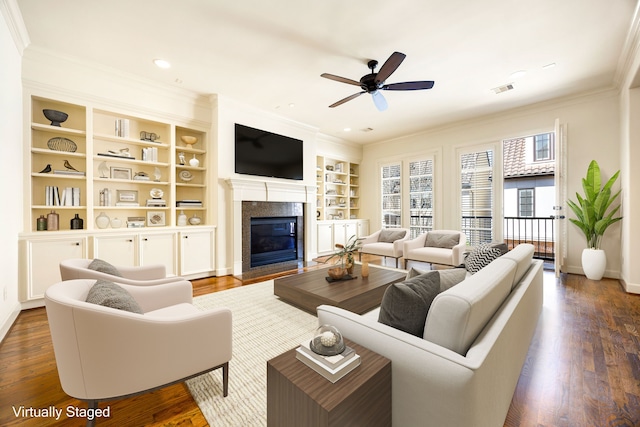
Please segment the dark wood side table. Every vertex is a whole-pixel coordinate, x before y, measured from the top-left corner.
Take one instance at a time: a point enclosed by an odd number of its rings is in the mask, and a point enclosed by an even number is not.
[[[391,426],[391,360],[350,341],[346,340],[347,345],[352,346],[361,357],[361,365],[336,382],[332,383],[297,359],[294,348],[272,359],[267,362],[267,427],[311,427],[320,426],[327,427],[364,426],[368,427],[381,426]]]

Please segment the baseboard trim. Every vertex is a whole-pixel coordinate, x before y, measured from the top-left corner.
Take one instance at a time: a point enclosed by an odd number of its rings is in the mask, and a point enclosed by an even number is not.
[[[11,311],[7,317],[0,326],[0,343],[2,343],[5,337],[8,333],[16,320],[21,311],[21,307],[19,303],[16,303]]]

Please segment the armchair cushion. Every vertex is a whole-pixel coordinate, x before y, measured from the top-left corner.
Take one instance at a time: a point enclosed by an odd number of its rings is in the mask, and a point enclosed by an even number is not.
[[[479,271],[493,261],[507,252],[507,246],[503,243],[486,243],[475,247],[467,256],[464,263],[466,270],[473,274]]]
[[[406,234],[405,230],[382,229],[379,234],[378,238],[378,242],[388,243],[392,243],[398,240],[403,238]]]
[[[423,336],[426,317],[432,302],[440,291],[440,276],[437,271],[431,271],[398,283],[393,284],[387,288],[382,299],[378,320],[379,322],[419,337]]]
[[[446,233],[428,232],[426,237],[425,244],[426,247],[436,247],[440,248],[451,249],[459,243],[459,234],[455,233]]]
[[[125,311],[141,314],[144,314],[140,306],[129,292],[115,283],[104,280],[97,280],[88,293],[86,300],[87,302]]]
[[[103,260],[95,258],[88,266],[89,269],[114,276],[123,277],[119,270],[111,264]]]

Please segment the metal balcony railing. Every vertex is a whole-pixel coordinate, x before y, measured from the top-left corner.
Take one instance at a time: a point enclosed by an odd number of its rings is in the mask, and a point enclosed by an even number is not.
[[[521,243],[529,243],[534,245],[534,258],[552,262],[555,258],[555,238],[554,219],[551,217],[505,217],[503,233],[505,242],[510,249]]]

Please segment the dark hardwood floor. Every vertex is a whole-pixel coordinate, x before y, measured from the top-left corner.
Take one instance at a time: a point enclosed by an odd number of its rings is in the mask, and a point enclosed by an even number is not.
[[[557,281],[551,272],[544,272],[545,300],[542,314],[504,426],[529,426],[533,427],[556,426],[578,427],[587,426],[640,426],[640,296],[625,293],[617,280],[607,279],[597,282],[575,275],[564,275]],[[38,308],[22,312],[0,346],[0,426],[81,426],[85,420],[62,417],[63,421],[42,418],[24,419],[13,414],[21,406],[38,409],[53,406],[64,409],[69,405],[84,408],[85,404],[67,396],[60,388],[45,310]],[[111,406],[111,419],[99,420],[97,426],[204,426],[208,424],[183,383],[132,398],[101,403],[100,407]],[[270,276],[243,281],[234,277],[226,276],[193,281],[195,296],[246,285],[274,277]],[[285,273],[294,275],[304,269]]]

